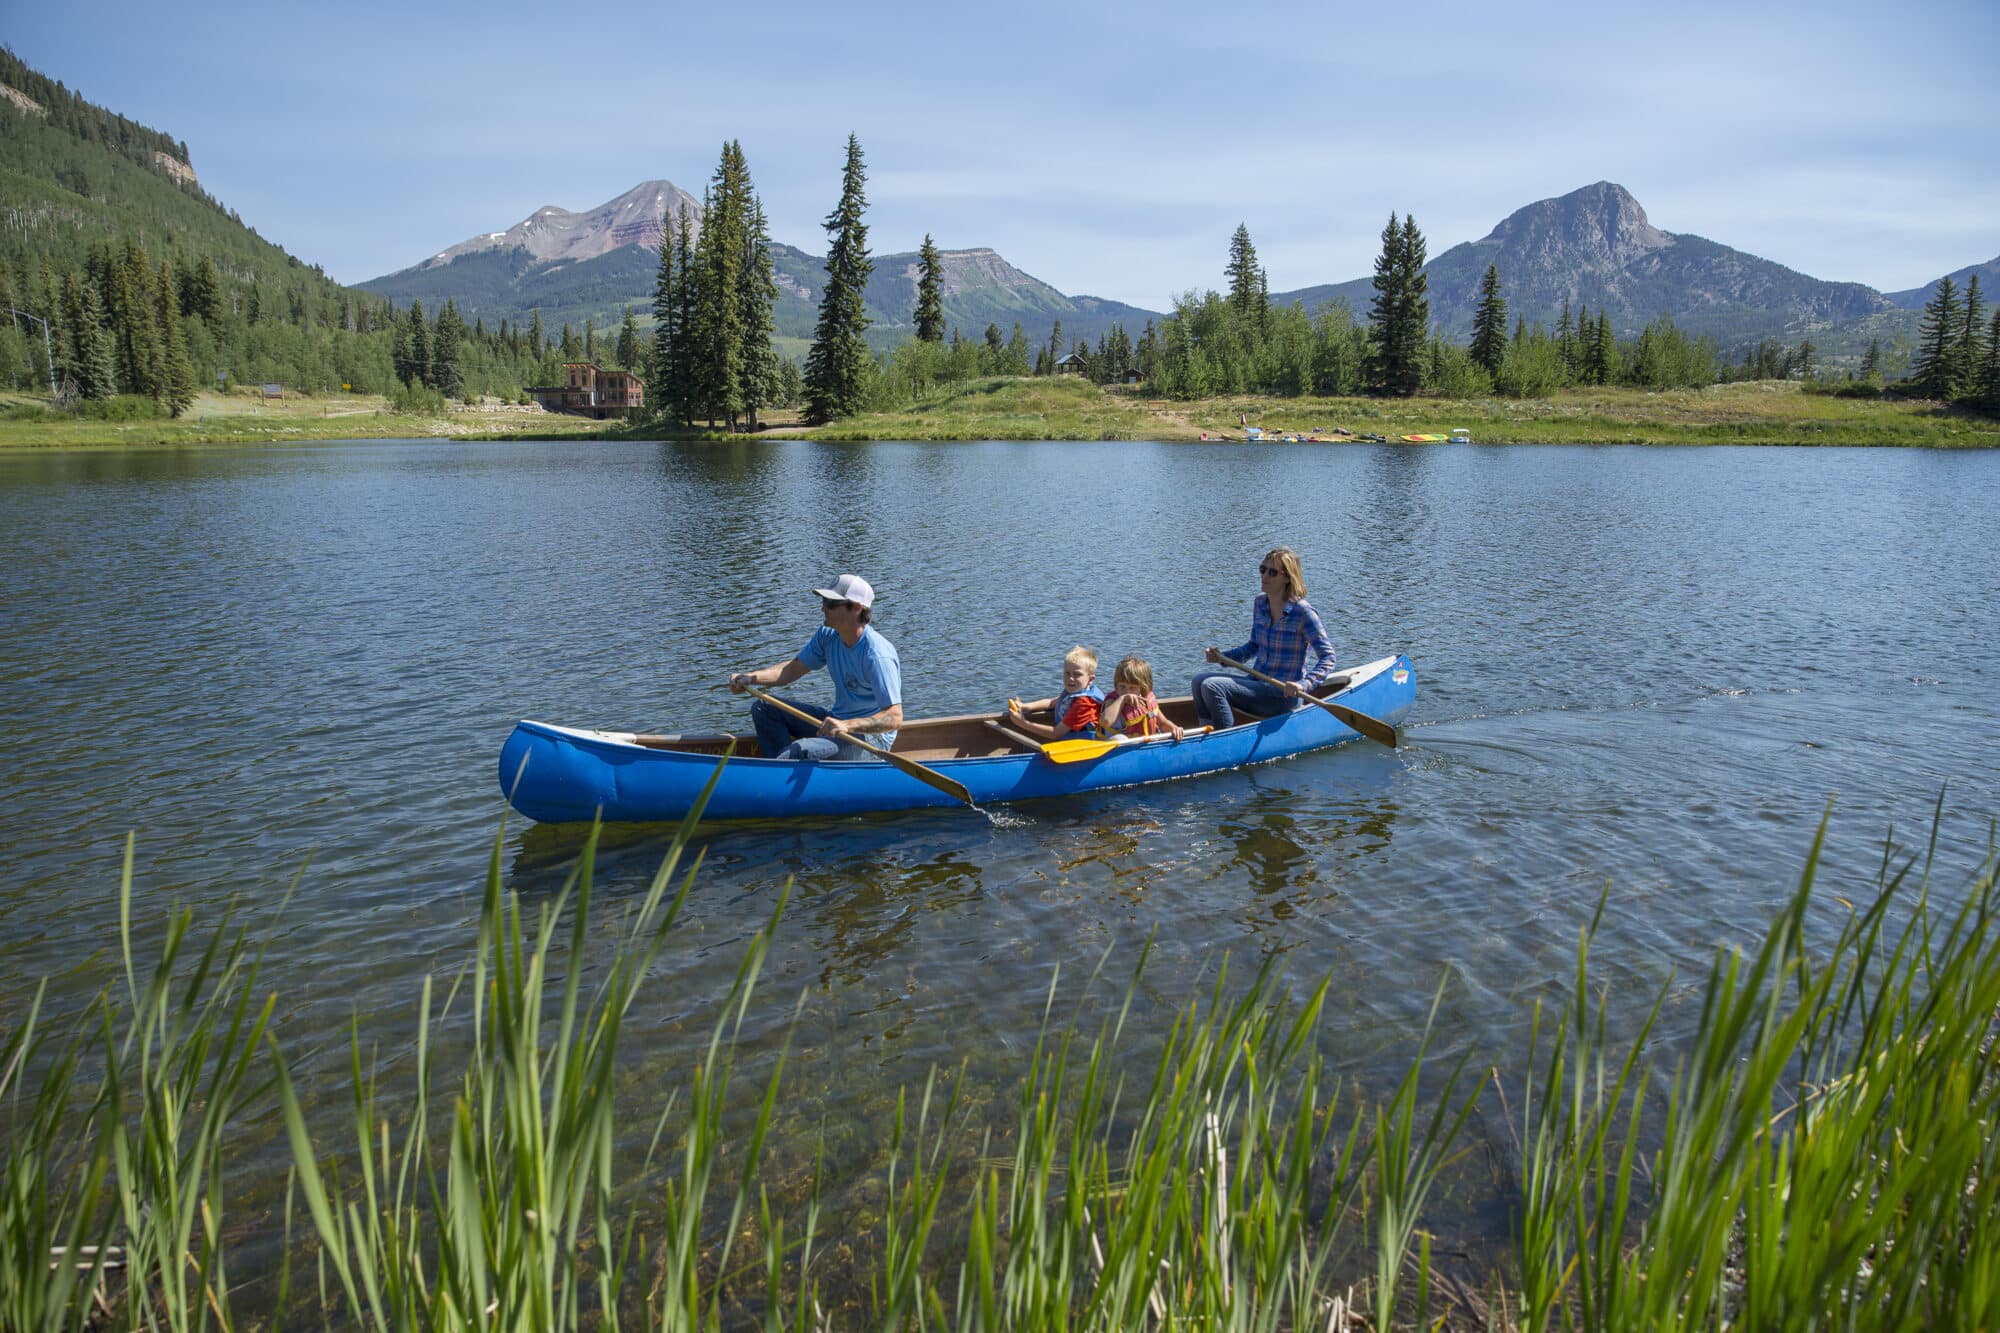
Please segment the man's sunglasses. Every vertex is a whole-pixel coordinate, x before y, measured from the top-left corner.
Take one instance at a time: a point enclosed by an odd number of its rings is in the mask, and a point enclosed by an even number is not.
[[[846,608],[852,605],[851,601],[822,598],[823,610],[832,610]]]

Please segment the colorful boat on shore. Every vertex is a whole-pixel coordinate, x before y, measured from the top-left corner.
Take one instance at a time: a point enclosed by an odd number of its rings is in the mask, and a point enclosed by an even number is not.
[[[678,820],[686,815],[734,746],[709,798],[704,818],[727,819],[838,815],[955,805],[952,797],[885,762],[780,761],[755,757],[754,735],[723,733],[656,735],[574,728],[523,719],[502,748],[498,769],[500,788],[515,809],[538,822],[641,822]],[[1112,747],[1095,759],[1060,763],[986,713],[907,722],[898,736],[894,751],[962,784],[978,805],[1047,798],[1189,777],[1271,761],[1359,740],[1361,735],[1321,708],[1306,706],[1288,713],[1174,741],[1169,735]],[[1342,672],[1321,687],[1320,696],[1395,727],[1414,706],[1416,680],[1408,659],[1399,654]],[[1184,696],[1160,701],[1163,712],[1182,727],[1194,727],[1192,699]]]

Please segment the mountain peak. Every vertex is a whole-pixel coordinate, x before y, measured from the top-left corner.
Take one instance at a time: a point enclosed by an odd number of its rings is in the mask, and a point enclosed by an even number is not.
[[[1530,254],[1564,252],[1569,263],[1620,266],[1675,244],[1675,236],[1651,225],[1641,204],[1623,187],[1610,181],[1600,181],[1561,196],[1527,205],[1507,217],[1477,245],[1504,247]]]
[[[548,204],[505,231],[483,233],[445,249],[422,263],[419,268],[435,268],[480,251],[522,249],[541,262],[574,261],[593,258],[624,246],[638,244],[657,250],[663,231],[663,220],[677,215],[683,205],[688,206],[692,231],[698,234],[701,202],[666,179],[643,181],[618,196],[580,214]]]

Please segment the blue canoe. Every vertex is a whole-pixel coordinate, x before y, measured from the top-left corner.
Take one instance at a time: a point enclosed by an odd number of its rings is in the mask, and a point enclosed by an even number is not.
[[[955,805],[954,799],[883,761],[837,762],[787,761],[742,757],[756,752],[754,736],[719,733],[652,735],[572,728],[523,719],[505,742],[497,768],[502,792],[519,812],[540,822],[588,821],[600,814],[606,822],[670,821],[685,817],[733,743],[736,747],[706,807],[704,818],[723,819],[837,815]],[[990,714],[908,722],[898,735],[895,751],[961,783],[979,805],[1053,797],[1194,776],[1269,761],[1358,740],[1360,735],[1322,709],[1305,705],[1293,712],[1174,742],[1170,735],[1118,746],[1095,759],[1059,764],[997,725]],[[1408,659],[1398,655],[1348,670],[1329,681],[1319,694],[1393,726],[1400,725],[1414,704],[1416,682]],[[1164,712],[1183,727],[1193,726],[1192,702],[1186,696],[1160,701]]]

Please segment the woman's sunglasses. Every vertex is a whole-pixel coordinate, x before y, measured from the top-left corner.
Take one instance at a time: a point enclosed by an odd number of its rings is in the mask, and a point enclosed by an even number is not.
[[[1260,575],[1267,577],[1277,577],[1283,574],[1283,569],[1260,565],[1259,569]]]

